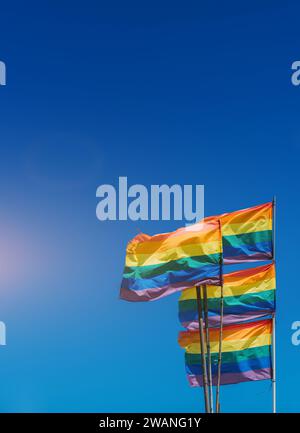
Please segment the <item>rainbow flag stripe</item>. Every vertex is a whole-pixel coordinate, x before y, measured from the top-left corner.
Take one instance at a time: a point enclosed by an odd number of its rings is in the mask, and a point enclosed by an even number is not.
[[[240,271],[229,273],[224,275],[224,284],[223,288],[224,300],[224,315],[223,324],[239,323],[252,320],[251,321],[271,315],[275,310],[275,288],[276,284],[275,277],[275,268],[274,264],[267,265]],[[179,320],[184,327],[190,329],[198,329],[198,320],[196,287],[183,290],[179,299]],[[220,320],[220,287],[211,286],[207,286],[208,310],[208,323],[210,327],[219,326]]]
[[[251,323],[227,326],[223,328],[221,377],[221,385],[238,383],[248,381],[252,381],[268,379],[272,378],[271,348],[272,320],[263,320]],[[202,365],[200,351],[199,331],[180,331],[179,338],[179,343],[181,347],[185,349],[185,361],[188,380],[191,386],[203,386],[202,373]],[[218,356],[219,344],[219,329],[209,329],[211,347],[212,369],[212,374],[213,384],[216,385],[217,381]]]
[[[139,234],[127,245],[125,266],[120,294],[121,299],[134,302],[141,301],[149,301],[163,297],[177,291],[182,290],[200,284],[220,285],[222,272],[221,268],[222,258],[222,238],[219,220],[213,220],[206,222],[202,222],[167,233],[150,236],[146,234]]]
[[[273,203],[269,202],[261,205],[233,212],[206,218],[205,221],[210,221],[215,219],[220,220],[222,226],[223,246],[223,258],[224,264],[232,264],[244,262],[265,261],[273,258],[272,227]]]

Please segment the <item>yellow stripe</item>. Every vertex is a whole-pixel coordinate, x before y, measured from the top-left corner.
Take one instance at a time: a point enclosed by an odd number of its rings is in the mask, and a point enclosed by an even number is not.
[[[222,337],[224,341],[236,341],[243,340],[247,338],[251,338],[270,334],[272,329],[270,320],[265,321],[255,322],[253,324],[237,325],[232,325],[224,327]],[[188,331],[184,331],[179,334],[179,338],[178,343],[183,347],[190,344],[199,342],[199,332]],[[219,342],[219,328],[210,328],[210,342]]]
[[[184,233],[177,235],[171,235],[161,240],[155,240],[156,236],[152,238],[146,239],[140,241],[137,237],[132,240],[128,245],[127,250],[128,253],[143,254],[152,254],[158,251],[168,251],[169,249],[187,245],[195,245],[206,244],[215,241],[221,243],[221,234],[219,230],[215,229],[208,232],[196,232]]]
[[[222,352],[228,352],[242,350],[254,347],[257,347],[267,345],[271,345],[271,334],[266,334],[268,335],[264,335],[257,337],[253,337],[240,340],[230,341],[222,341]],[[186,352],[194,354],[200,353],[200,343],[192,343],[186,347]],[[219,342],[211,342],[210,345],[212,354],[219,352]]]
[[[257,231],[272,230],[272,204],[268,202],[267,204],[243,210],[225,214],[221,215],[220,218],[222,226],[222,232],[223,236],[237,235],[237,234],[257,232]]]
[[[241,234],[250,233],[268,230],[272,230],[272,218],[260,217],[261,218],[255,221],[250,221],[243,223],[226,223],[222,224],[222,232],[223,236],[237,235]]]
[[[214,241],[212,242],[195,244],[185,245],[179,246],[175,248],[171,248],[166,251],[162,251],[159,249],[155,252],[151,254],[126,254],[126,266],[130,267],[133,266],[142,266],[159,264],[163,262],[168,262],[173,260],[177,260],[181,258],[196,256],[205,256],[218,253],[220,252],[220,241]]]
[[[236,279],[235,276],[236,272],[224,275],[224,296],[238,296],[244,294],[257,293],[269,290],[274,290],[276,286],[276,282],[275,278],[274,267],[272,266],[264,271],[242,278],[241,273],[239,279]],[[181,292],[180,301],[196,299],[196,290],[194,286],[193,288],[187,289]],[[212,286],[207,286],[207,294],[208,298],[220,298],[220,287]]]
[[[235,287],[224,285],[223,292],[224,290],[224,297],[231,296],[237,296],[245,294],[258,293],[269,290],[275,290],[275,277],[270,280],[262,281],[257,284],[252,284],[244,285],[239,287]],[[196,299],[196,289],[195,287],[188,289],[181,292],[180,301]],[[220,287],[212,286],[207,286],[207,295],[209,299],[214,298],[220,298]]]
[[[258,293],[263,292],[269,290],[275,290],[275,278],[271,278],[273,279],[260,281],[256,283],[252,283],[240,286],[232,286],[228,285],[224,286],[224,296],[239,296],[245,294]],[[208,298],[220,298],[220,289],[212,286],[208,286]]]

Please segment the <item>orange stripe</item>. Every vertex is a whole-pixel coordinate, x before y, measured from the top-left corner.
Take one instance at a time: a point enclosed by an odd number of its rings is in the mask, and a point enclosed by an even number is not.
[[[242,285],[246,283],[247,279],[251,279],[251,278],[255,277],[255,280],[260,281],[262,278],[269,279],[273,278],[275,275],[275,269],[273,264],[268,264],[270,265],[266,265],[254,268],[233,272],[228,274],[224,274],[224,284],[229,285],[236,282]]]
[[[223,225],[229,223],[234,222],[235,224],[248,222],[250,219],[254,222],[261,219],[262,216],[264,215],[271,219],[272,217],[272,208],[273,206],[272,201],[264,204],[232,212],[205,218],[205,222],[209,222],[215,219],[220,219],[222,224]]]
[[[272,320],[263,320],[253,323],[237,325],[232,325],[223,327],[223,341],[228,341],[241,340],[258,336],[271,334],[272,330]],[[195,331],[184,331],[180,332],[178,341],[181,347],[185,347],[190,344],[199,343],[199,331],[197,330]],[[209,329],[210,340],[213,342],[219,341],[219,329]]]
[[[157,251],[165,251],[171,248],[175,248],[180,245],[187,245],[203,243],[219,240],[221,249],[221,234],[218,221],[212,221],[208,223],[199,223],[183,228],[179,229],[175,232],[160,234],[152,236],[143,233],[138,235],[129,242],[127,248],[127,253],[134,254],[145,254],[154,253]],[[220,252],[219,248],[216,252]]]

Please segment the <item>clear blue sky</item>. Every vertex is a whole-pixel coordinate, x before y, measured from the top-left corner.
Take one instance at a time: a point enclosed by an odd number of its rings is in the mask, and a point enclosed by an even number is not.
[[[7,86],[0,88],[0,317],[7,325],[7,347],[0,347],[0,411],[203,411],[202,392],[198,389],[190,389],[185,378],[183,353],[177,344],[177,295],[152,303],[130,304],[118,300],[126,243],[139,229],[152,234],[177,228],[176,222],[101,222],[96,219],[96,187],[104,183],[116,184],[118,176],[128,176],[130,184],[205,184],[205,213],[209,215],[267,202],[276,194],[278,202],[277,256],[278,260],[278,410],[283,411],[300,411],[299,388],[300,347],[292,346],[290,326],[294,320],[300,320],[298,268],[300,238],[297,225],[300,209],[298,201],[300,128],[300,89],[291,85],[291,62],[300,60],[299,29],[299,1],[208,2],[200,1],[183,2],[74,1],[12,1],[1,4],[0,27],[0,59],[7,63]],[[271,407],[271,386],[268,381],[223,387],[221,397],[223,411],[269,411]]]

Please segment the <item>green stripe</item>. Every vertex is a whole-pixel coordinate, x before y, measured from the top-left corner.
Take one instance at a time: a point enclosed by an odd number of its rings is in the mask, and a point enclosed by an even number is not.
[[[268,242],[272,241],[272,231],[270,230],[265,230],[267,231],[262,231],[250,233],[240,234],[237,235],[223,236],[223,244],[238,248],[239,247],[243,244],[250,245],[262,242]]]
[[[263,346],[250,348],[243,350],[236,351],[230,352],[222,352],[222,364],[228,363],[239,362],[250,359],[260,358],[270,356],[271,346]],[[200,353],[198,354],[185,353],[185,363],[192,365],[197,365],[201,364],[201,358]],[[218,353],[211,353],[212,364],[218,364]]]
[[[261,292],[245,294],[244,295],[224,297],[224,308],[229,307],[238,306],[242,304],[246,304],[251,305],[261,301],[272,302],[275,298],[275,289]],[[184,312],[197,309],[197,303],[196,299],[192,299],[186,300],[179,301],[179,311]],[[220,298],[208,298],[208,310],[217,310],[220,306]]]
[[[210,255],[206,255],[190,257],[186,257],[181,259],[168,262],[162,264],[142,266],[129,267],[125,267],[123,277],[126,278],[151,278],[165,273],[171,271],[182,271],[191,269],[195,269],[211,264],[218,264],[220,259],[220,254],[214,254]]]

